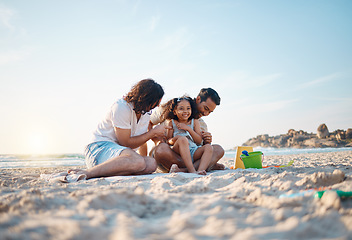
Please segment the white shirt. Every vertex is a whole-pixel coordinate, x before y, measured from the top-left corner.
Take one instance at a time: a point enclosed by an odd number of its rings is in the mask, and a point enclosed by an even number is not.
[[[131,129],[131,137],[140,135],[148,131],[148,127],[150,119],[151,111],[146,113],[141,116],[138,122],[136,114],[131,103],[127,103],[124,99],[120,99],[114,103],[109,111],[103,120],[99,123],[97,128],[94,132],[92,142],[105,141],[118,142],[115,134],[114,127],[125,129]]]

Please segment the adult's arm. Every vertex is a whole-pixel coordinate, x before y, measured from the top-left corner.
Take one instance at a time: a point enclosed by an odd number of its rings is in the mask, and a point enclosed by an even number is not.
[[[151,140],[155,143],[153,144],[157,145],[161,142],[166,142],[167,140],[167,138],[165,134],[164,135],[157,137],[153,137]],[[150,121],[149,123],[148,130],[154,129],[153,128],[154,124]],[[166,122],[164,122],[159,125],[161,125],[168,126],[164,123]],[[166,128],[167,130],[167,127]]]
[[[172,120],[169,120],[165,122],[165,125],[169,127],[169,129],[167,129],[166,134],[167,143],[170,145],[174,145],[179,136],[177,136],[173,137],[173,133],[174,131],[173,127]]]
[[[152,110],[152,113],[150,119],[151,124],[154,125],[160,124],[163,121],[161,121],[163,108],[159,106],[159,107],[156,108]]]
[[[208,131],[207,125],[203,119],[201,117],[199,120],[198,118],[200,125],[201,131],[201,135],[203,140],[203,144],[211,144],[212,142],[212,134],[209,132]]]
[[[202,131],[201,134],[202,134],[203,144],[211,144],[212,142],[212,136],[210,132],[206,132]]]
[[[148,141],[149,140],[156,137],[160,137],[164,135],[166,127],[162,125],[159,125],[143,134],[136,136],[131,137],[131,129],[124,129],[116,127],[114,127],[115,133],[117,140],[117,141],[120,145],[128,147],[133,149],[138,147],[142,145]]]

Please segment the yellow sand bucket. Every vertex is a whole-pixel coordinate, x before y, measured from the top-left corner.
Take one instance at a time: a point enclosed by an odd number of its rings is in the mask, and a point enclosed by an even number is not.
[[[245,169],[245,167],[242,160],[240,159],[240,155],[241,155],[243,151],[252,152],[253,152],[253,147],[249,146],[239,146],[237,147],[236,148],[236,152],[235,167],[234,165],[233,169],[239,169],[237,168]]]
[[[250,152],[246,153],[249,155],[241,154],[240,156],[241,160],[242,160],[244,165],[246,169],[249,168],[254,168],[261,169],[262,167],[263,156],[264,156],[262,152],[260,151],[256,151],[254,152]]]

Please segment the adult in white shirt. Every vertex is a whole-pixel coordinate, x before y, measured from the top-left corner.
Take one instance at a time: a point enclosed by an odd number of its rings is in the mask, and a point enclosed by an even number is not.
[[[147,156],[146,146],[146,142],[151,139],[163,136],[167,127],[161,126],[154,128],[149,127],[151,110],[158,106],[164,94],[163,88],[152,79],[144,79],[135,84],[128,94],[114,103],[105,117],[98,125],[97,129],[94,131],[91,143],[86,146],[85,151],[87,170],[76,170],[78,169],[69,170],[69,173],[77,173],[84,174],[89,178],[113,176],[147,174],[153,173],[157,167],[155,159],[151,157]]]
[[[220,105],[220,98],[218,94],[214,89],[210,88],[202,88],[199,93],[195,100],[199,116],[199,123],[200,123],[203,141],[203,144],[211,144],[212,142],[212,136],[210,132],[208,132],[207,125],[202,118],[203,116],[207,116],[215,110],[216,106]],[[161,138],[157,139],[153,139],[156,145],[149,154],[156,159],[160,170],[164,172],[168,172],[173,164],[177,164],[179,168],[184,168],[185,165],[180,155],[174,152],[166,142]],[[223,164],[219,164],[218,161],[223,157],[224,153],[224,149],[220,145],[216,144],[212,144],[213,147],[213,153],[211,161],[208,170],[222,170],[226,168]],[[163,121],[163,110],[162,106],[153,111],[151,118],[151,124],[160,126]],[[199,161],[195,161],[195,166],[199,165]]]

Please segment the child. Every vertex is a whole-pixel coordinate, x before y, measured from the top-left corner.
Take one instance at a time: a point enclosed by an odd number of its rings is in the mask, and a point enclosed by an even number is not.
[[[186,168],[180,168],[175,164],[171,165],[170,172],[183,172],[196,173],[202,175],[206,175],[206,170],[209,166],[214,148],[209,144],[199,146],[202,142],[200,126],[199,120],[194,117],[198,115],[197,112],[194,100],[189,97],[183,97],[181,98],[175,98],[169,101],[164,105],[165,109],[163,113],[163,118],[169,120],[166,125],[170,127],[167,131],[167,140],[168,144],[173,145],[172,149],[181,156],[185,164]],[[193,164],[195,160],[199,160],[199,163]],[[195,165],[199,165],[198,168],[196,171]]]

